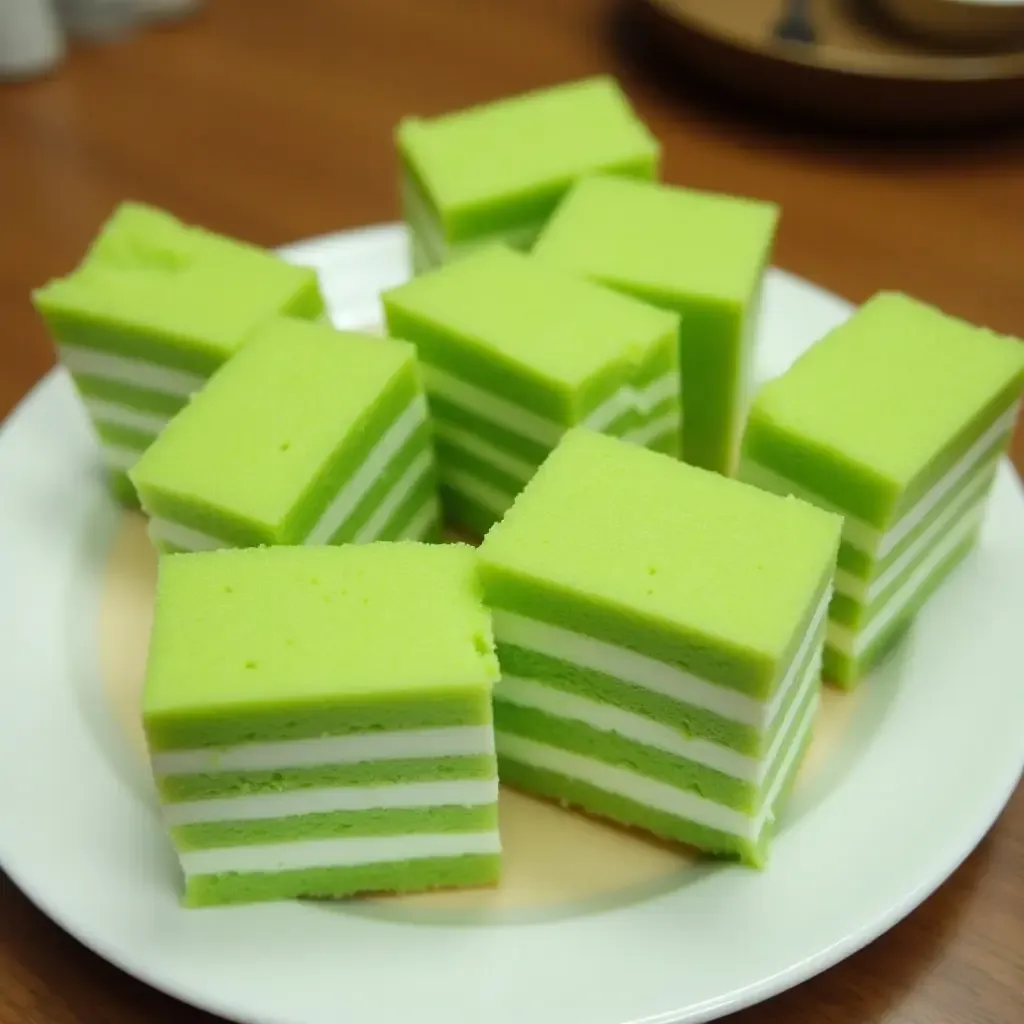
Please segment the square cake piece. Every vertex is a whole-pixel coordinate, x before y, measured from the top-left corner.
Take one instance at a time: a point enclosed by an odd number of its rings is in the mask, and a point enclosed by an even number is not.
[[[133,504],[136,498],[126,473],[167,422],[240,346],[254,328],[276,314],[315,319],[325,314],[316,274],[312,269],[294,266],[264,250],[181,223],[168,213],[136,203],[125,203],[108,219],[77,270],[38,289],[32,297],[56,345],[60,363],[69,371],[102,443],[113,491],[124,503]]]
[[[771,251],[780,210],[774,204],[622,178],[594,177],[576,184],[550,220],[536,243],[534,255],[540,260],[578,272],[605,285],[681,314],[680,358],[686,414],[682,458],[693,464],[729,475],[734,474],[747,408],[756,321],[764,273]]]
[[[1024,377],[1024,344],[978,328],[898,293],[879,293],[801,357],[787,373],[765,385],[752,407],[741,469],[742,478],[773,491],[798,495],[845,516],[825,657],[825,678],[851,687],[897,643],[931,593],[975,544],[1000,455],[1012,433]]]
[[[259,328],[248,342],[171,421],[129,473],[150,521],[149,534],[159,550],[174,551],[281,544],[329,544],[434,537],[439,519],[433,448],[425,398],[411,344],[338,331],[327,325],[280,318]]]
[[[498,672],[489,617],[479,594],[474,551],[466,546],[382,542],[363,546],[268,548],[170,555],[161,559],[143,702],[144,725],[164,818],[185,875],[184,901],[189,907],[307,897],[336,898],[362,892],[401,892],[496,882],[500,853],[491,693]]]
[[[541,90],[430,119],[411,118],[403,121],[396,132],[401,169],[401,193],[415,273],[430,269],[484,242],[499,240],[518,248],[527,248],[568,187],[582,175],[598,171],[647,178],[655,176],[659,155],[659,144],[633,112],[626,97],[612,79],[602,76]]]
[[[583,428],[570,431],[479,549],[485,598],[492,611],[502,678],[495,691],[495,729],[502,781],[631,826],[756,866],[764,865],[773,826],[809,742],[819,698],[821,657],[841,519],[794,498],[783,498]]]
[[[674,453],[678,447],[680,408],[676,337],[678,317],[544,265],[497,243],[387,292],[382,297],[389,333],[416,343],[434,420],[442,494],[451,522],[482,535],[502,515],[568,427],[580,424]]]

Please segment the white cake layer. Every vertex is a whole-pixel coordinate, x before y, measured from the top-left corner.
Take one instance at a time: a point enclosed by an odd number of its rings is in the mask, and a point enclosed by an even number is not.
[[[539,415],[492,392],[478,387],[435,367],[428,363],[421,362],[421,373],[428,392],[445,399],[458,407],[543,446],[552,448],[557,444],[565,430],[564,426]]]
[[[480,779],[304,789],[164,804],[163,813],[166,824],[172,826],[219,822],[280,819],[294,816],[337,812],[463,806],[493,805],[498,799],[498,778]]]
[[[791,731],[783,758],[771,787],[766,794],[760,811],[753,815],[719,804],[692,791],[682,789],[635,772],[528,739],[502,732],[497,733],[498,756],[558,774],[630,800],[645,807],[692,821],[697,824],[752,841],[758,840],[765,826],[773,820],[773,809],[808,735],[812,729],[819,701],[816,697],[805,710],[795,729]]]
[[[869,604],[896,582],[916,564],[966,510],[982,500],[992,480],[993,466],[986,472],[980,473],[951,499],[943,510],[921,534],[883,571],[869,582],[842,569],[838,569],[835,576],[836,591],[861,603]]]
[[[133,406],[104,400],[89,396],[82,396],[82,401],[94,422],[103,425],[122,427],[137,430],[155,437],[168,423],[172,416],[140,409]]]
[[[487,244],[501,242],[515,248],[527,248],[532,244],[545,221],[539,220],[503,230],[478,233],[471,239],[460,242],[451,242],[445,238],[443,228],[435,211],[423,198],[418,188],[403,173],[400,183],[400,194],[404,216],[408,226],[415,234],[417,241],[431,260],[436,263],[442,263]]]
[[[59,349],[60,361],[72,374],[88,376],[134,386],[178,397],[187,397],[203,387],[207,379],[203,375],[162,366],[156,363],[81,347],[62,345]]]
[[[534,476],[540,466],[522,458],[466,429],[443,422],[435,422],[435,436],[459,450],[483,460],[524,485]],[[645,447],[665,435],[678,433],[681,428],[682,418],[679,410],[660,415],[643,426],[625,434],[622,439]],[[511,499],[504,499],[505,507]]]
[[[539,465],[521,458],[465,429],[445,422],[436,421],[434,427],[436,437],[441,440],[462,451],[485,461],[525,485],[537,471]]]
[[[604,431],[621,416],[629,412],[636,412],[646,419],[658,404],[672,397],[678,398],[680,393],[680,382],[677,372],[665,373],[646,385],[639,387],[626,385],[622,387],[588,415],[583,421],[583,425],[597,431]]]
[[[388,428],[367,455],[360,467],[356,470],[329,505],[306,537],[306,544],[325,544],[337,533],[354,511],[358,504],[414,434],[427,421],[428,411],[425,397],[418,394]]]
[[[400,532],[398,540],[420,540],[430,531],[435,529],[440,519],[440,513],[437,498],[431,498],[410,520]]]
[[[677,434],[681,432],[683,423],[682,410],[678,410],[666,413],[650,421],[641,427],[637,428],[625,435],[624,440],[645,447],[668,434]]]
[[[827,590],[819,601],[799,649],[786,671],[786,675],[769,700],[761,700],[696,676],[677,667],[617,645],[500,609],[493,610],[494,634],[497,642],[516,646],[584,669],[602,673],[689,705],[762,730],[769,729],[784,704],[791,689],[799,684],[803,668],[827,614],[831,591]]]
[[[804,668],[801,681],[770,748],[762,758],[744,755],[729,747],[704,739],[690,737],[678,730],[645,716],[557,689],[534,680],[504,675],[495,692],[495,700],[533,709],[554,717],[580,722],[600,731],[614,733],[634,742],[657,749],[733,777],[760,785],[768,775],[810,690],[819,687],[821,674],[821,642]]]
[[[375,510],[355,535],[353,539],[355,543],[367,543],[379,539],[402,505],[428,477],[434,465],[433,451],[428,447],[420,453],[406,469],[385,495]]]
[[[489,724],[425,729],[359,733],[351,735],[243,744],[229,747],[154,752],[151,759],[154,775],[161,777],[224,772],[281,770],[328,765],[365,763],[389,760],[484,755],[494,751],[493,730]]]
[[[136,464],[141,455],[141,451],[111,444],[106,442],[102,442],[102,452],[104,461],[110,469],[126,471]]]
[[[439,478],[443,484],[501,518],[512,504],[516,495],[501,490],[462,469],[441,464],[438,468]]]
[[[938,567],[979,525],[984,515],[985,503],[983,499],[970,508],[934,545],[928,555],[907,577],[905,581],[875,613],[864,628],[858,631],[835,621],[829,621],[827,631],[827,641],[830,646],[848,656],[857,657],[869,649],[872,644],[901,614],[913,601],[920,588],[927,583],[932,574]]]
[[[1016,420],[1018,408],[1017,403],[999,416],[949,470],[939,478],[925,494],[887,530],[883,531],[855,517],[828,500],[770,469],[752,461],[745,460],[740,474],[742,479],[776,493],[789,493],[844,516],[843,529],[843,540],[852,546],[876,558],[884,558],[933,510],[950,494],[960,481],[985,460],[990,450],[1001,439],[1006,440]]]
[[[154,516],[149,519],[147,526],[147,533],[154,545],[167,544],[190,552],[209,551],[232,546],[230,542],[222,540],[204,532],[186,526],[175,521]]]
[[[463,410],[544,447],[553,448],[565,432],[567,425],[540,415],[487,389],[481,388],[425,362],[420,365],[428,392],[443,398]],[[654,406],[679,391],[679,376],[670,372],[639,388],[624,385],[582,419],[582,424],[596,430],[603,429],[626,411],[634,410],[646,418]]]
[[[386,472],[403,447],[426,420],[427,406],[424,396],[417,396],[381,437],[368,454],[363,462],[344,485],[302,543],[311,545],[326,544],[352,513],[377,479]],[[232,546],[230,541],[154,515],[149,521],[148,534],[154,542],[168,543],[190,551],[212,550]],[[391,509],[385,518],[385,525],[399,505],[412,491],[416,484],[429,472],[432,459],[431,451],[427,449],[415,461],[384,497],[378,509],[387,506]],[[372,518],[363,528],[364,532],[371,524]],[[408,476],[415,476],[410,487]]]
[[[468,855],[496,855],[502,850],[498,831],[481,832],[357,837],[203,849],[178,853],[182,868],[187,876],[235,872],[270,872],[351,866]]]

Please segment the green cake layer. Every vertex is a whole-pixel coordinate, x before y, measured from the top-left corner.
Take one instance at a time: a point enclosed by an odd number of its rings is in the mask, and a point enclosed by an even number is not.
[[[435,528],[438,516],[434,460],[426,403],[411,345],[336,331],[328,325],[278,318],[258,329],[247,344],[169,424],[130,472],[150,522],[150,534],[159,549],[188,550],[266,544],[319,544],[399,538],[410,527],[410,539],[420,539]]]
[[[340,893],[375,893],[408,892],[493,885],[498,880],[500,861],[498,855],[465,855],[456,857],[420,859],[352,867],[321,868],[276,872],[234,872],[197,876],[187,880],[185,904],[194,907],[295,899],[333,899]]]
[[[480,547],[480,563],[486,598],[492,609],[503,678],[496,691],[495,714],[500,764],[508,762],[511,781],[591,811],[720,853],[733,853],[752,864],[762,864],[771,823],[812,729],[818,700],[822,650],[842,520],[797,499],[782,498],[581,427],[568,432]],[[638,816],[625,805],[647,808]]]
[[[101,436],[105,428],[127,427],[139,431],[130,446],[117,446],[102,437],[115,494],[130,501],[135,495],[123,473],[210,375],[239,349],[255,327],[278,315],[315,320],[325,313],[316,273],[312,269],[294,266],[259,248],[185,224],[164,211],[126,201],[108,218],[77,269],[37,290],[32,297],[57,347],[60,361],[70,373]]]
[[[499,240],[518,248],[527,249],[568,188],[580,177],[597,171],[649,179],[657,173],[659,144],[633,112],[626,97],[611,78],[600,76],[501,100],[433,118],[405,118],[397,128],[396,139],[401,167],[401,189],[406,221],[409,228],[414,270],[427,270],[482,243]]]
[[[499,518],[568,428],[579,423],[644,444],[664,443],[666,435],[677,434],[680,417],[676,316],[543,265],[504,246],[493,245],[385,293],[382,298],[389,333],[416,344],[436,430],[439,477],[445,493],[445,506],[457,525],[481,534]]]
[[[163,556],[160,565],[143,700],[143,721],[166,824],[186,876],[185,901],[190,905],[298,896],[343,896],[368,889],[392,891],[495,881],[498,867],[497,794],[491,691],[498,674],[490,617],[482,601],[474,551],[466,546],[378,542],[359,546],[258,548]]]
[[[681,315],[680,353],[686,421],[682,454],[689,463],[728,474],[734,473],[746,413],[757,307],[780,212],[774,204],[618,177],[597,176],[580,181],[569,193],[538,238],[533,254],[540,260],[567,269]]]
[[[765,386],[753,405],[744,447],[741,477],[779,494],[794,494],[845,516],[825,667],[831,679],[850,687],[875,666],[908,625],[976,535],[998,460],[1013,430],[1019,396],[1024,385],[1024,346],[897,293],[879,293],[798,360],[788,372]]]

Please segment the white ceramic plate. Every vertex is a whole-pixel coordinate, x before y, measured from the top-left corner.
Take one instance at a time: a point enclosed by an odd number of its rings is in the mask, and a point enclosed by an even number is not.
[[[1024,691],[1019,678],[1019,636],[1024,597],[1024,500],[1009,464],[1000,471],[979,549],[941,589],[895,657],[853,696],[828,695],[811,753],[765,872],[701,863],[683,853],[515,794],[502,795],[507,875],[498,891],[324,904],[285,904],[198,911],[178,908],[176,863],[160,827],[142,754],[136,714],[152,588],[153,559],[138,516],[121,514],[104,494],[95,443],[66,376],[55,371],[32,393],[0,433],[0,862],[40,908],[100,955],[167,993],[238,1021],[309,1024],[372,1019],[380,1024],[526,1024],[646,1024],[706,1020],[772,995],[822,970],[868,942],[910,911],[948,876],[988,829],[1019,779],[1024,758]],[[377,291],[406,275],[402,229],[385,227],[311,242],[288,250],[291,258],[320,267],[335,319],[346,326],[366,325],[377,317]],[[760,327],[759,377],[782,371],[801,350],[849,313],[846,303],[790,276],[771,272]]]

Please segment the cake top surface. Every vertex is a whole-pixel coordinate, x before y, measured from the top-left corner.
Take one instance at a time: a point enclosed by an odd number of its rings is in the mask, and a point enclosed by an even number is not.
[[[769,255],[779,215],[776,205],[762,201],[714,194],[622,177],[598,176],[581,180],[571,189],[542,232],[533,251],[536,257],[674,306],[694,297],[745,302],[754,293]]]
[[[182,496],[198,496],[207,502],[271,525],[279,525],[338,446],[360,431],[374,407],[401,371],[411,372],[415,350],[405,343],[339,331],[327,325],[278,317],[258,328],[244,347],[213,375],[205,387],[174,417],[130,471],[137,486],[156,488]]]
[[[791,497],[782,498],[625,442],[578,427],[568,432],[499,524],[492,528],[481,547],[481,563],[490,570],[505,571],[651,620],[764,656],[781,658],[836,556],[842,519]]]
[[[185,224],[168,213],[139,203],[122,203],[102,227],[80,265],[65,278],[55,279],[35,292],[34,299],[42,312],[65,313],[124,321],[130,326],[201,339],[230,353],[252,326],[287,308],[303,292],[316,286],[315,271],[290,264],[268,251]]]
[[[476,578],[474,550],[464,545],[429,545],[410,542],[380,542],[364,545],[252,548],[167,556],[161,558],[144,696],[144,713],[151,715],[267,707],[311,706],[318,703],[417,700],[491,687],[498,675],[489,615],[482,602]]]
[[[658,342],[679,329],[676,316],[541,263],[499,244],[492,244],[393,289],[381,296],[386,308],[391,307],[486,351],[497,362],[561,386],[576,387],[609,363],[641,361]]]
[[[922,471],[985,405],[1015,383],[1024,386],[1024,345],[945,314],[934,308],[899,293],[882,292],[869,299],[852,317],[803,354],[785,374],[767,383],[758,394],[750,414],[753,422],[767,430],[780,430],[905,486]]]
[[[658,155],[658,142],[636,116],[624,94],[612,78],[599,76],[484,104],[431,119],[409,118],[400,124],[397,134],[398,148],[440,210],[471,207],[553,186],[563,188],[582,173],[600,169],[613,170],[625,163]]]

